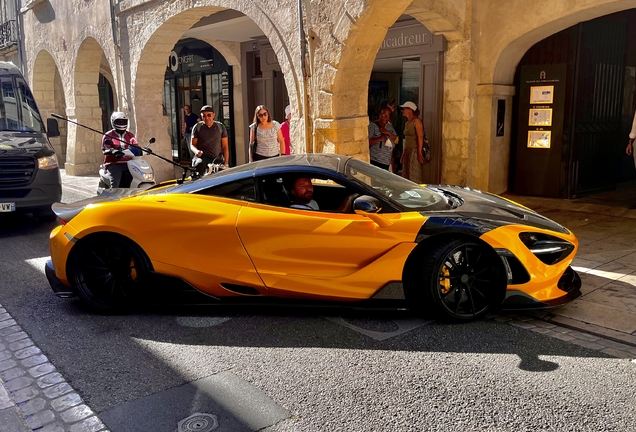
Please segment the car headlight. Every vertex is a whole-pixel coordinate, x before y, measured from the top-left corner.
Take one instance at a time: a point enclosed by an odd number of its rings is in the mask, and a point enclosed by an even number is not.
[[[143,174],[144,180],[149,181],[154,181],[154,173],[145,173]]]
[[[574,245],[567,241],[554,236],[541,233],[523,232],[519,234],[519,238],[530,251],[540,260],[544,263],[550,265],[555,264],[563,260],[573,251]]]
[[[38,168],[43,170],[47,170],[57,168],[58,166],[57,156],[54,153],[53,155],[41,157],[42,158],[38,158]]]

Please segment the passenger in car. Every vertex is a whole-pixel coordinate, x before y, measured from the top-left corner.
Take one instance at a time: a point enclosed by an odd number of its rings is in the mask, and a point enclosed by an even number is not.
[[[313,198],[313,185],[311,179],[307,177],[296,177],[293,182],[290,193],[291,193],[292,203],[289,207],[294,208],[308,210],[320,210],[318,203]],[[345,213],[352,212],[353,200],[359,196],[359,194],[354,193],[347,196],[343,201],[339,208],[334,211]]]

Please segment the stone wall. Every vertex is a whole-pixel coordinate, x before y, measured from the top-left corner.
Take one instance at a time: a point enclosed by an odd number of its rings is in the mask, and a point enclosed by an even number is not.
[[[108,64],[120,106],[133,116],[137,135],[157,137],[157,151],[167,157],[171,156],[167,121],[162,112],[162,88],[166,57],[179,38],[201,18],[225,9],[235,9],[253,20],[263,31],[274,49],[284,76],[294,114],[292,132],[295,141],[305,140],[308,151],[341,153],[368,160],[367,125],[367,86],[375,57],[388,28],[404,14],[410,14],[435,34],[443,34],[449,42],[444,67],[442,182],[479,187],[494,192],[504,192],[507,184],[510,136],[496,137],[494,109],[498,99],[504,99],[510,114],[513,75],[518,62],[528,48],[545,37],[579,22],[621,10],[636,8],[636,0],[569,0],[565,1],[481,0],[304,0],[303,26],[308,37],[304,71],[301,64],[302,45],[298,32],[297,0],[180,0],[122,0],[112,15],[108,0],[51,0],[28,7],[24,14],[26,59],[30,82],[38,79],[35,60],[42,49],[49,52],[61,81],[63,98],[54,90],[55,106],[65,105],[67,115],[92,123],[98,118],[88,107],[95,102],[91,88],[98,71]],[[75,174],[95,172],[98,158],[96,138],[69,126],[68,135],[67,167]],[[156,166],[159,179],[173,177],[172,169]],[[112,16],[116,18],[117,41],[113,40]],[[98,53],[100,60],[95,67],[86,67]],[[80,56],[80,47],[90,48],[90,56]],[[511,131],[509,115],[505,127],[507,135]]]

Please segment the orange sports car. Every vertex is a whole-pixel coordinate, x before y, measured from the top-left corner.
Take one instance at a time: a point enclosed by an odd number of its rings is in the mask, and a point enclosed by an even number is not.
[[[122,190],[120,195],[101,196],[71,204],[55,204],[52,208],[62,222],[50,235],[51,260],[46,265],[46,273],[53,291],[62,298],[77,295],[92,307],[103,312],[124,312],[141,303],[153,303],[168,294],[204,293],[209,301],[222,302],[296,301],[365,303],[374,299],[401,298],[408,307],[454,321],[472,320],[499,308],[550,308],[580,296],[580,278],[570,266],[579,245],[571,231],[529,209],[495,195],[464,187],[440,185],[419,185],[357,159],[339,155],[313,154],[275,158],[239,166],[192,181],[172,181],[145,191]]]

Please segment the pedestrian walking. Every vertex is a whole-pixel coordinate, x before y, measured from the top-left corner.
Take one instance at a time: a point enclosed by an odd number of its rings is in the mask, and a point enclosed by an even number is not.
[[[209,105],[204,105],[201,109],[201,115],[202,121],[198,122],[193,128],[190,148],[194,155],[193,164],[200,175],[204,174],[208,164],[222,162],[229,166],[229,155],[228,134],[225,126],[221,123],[214,120],[215,114],[213,107]]]
[[[394,146],[398,139],[398,136],[390,122],[391,110],[387,107],[381,109],[378,118],[369,124],[368,129],[369,143],[370,163],[383,169],[388,170],[391,165]]]
[[[191,146],[192,130],[194,126],[199,122],[199,118],[196,114],[191,111],[191,106],[186,104],[183,108],[183,114],[182,135],[184,139],[188,150],[190,154],[190,158],[194,158],[194,154],[192,153]]]
[[[416,183],[421,184],[426,183],[430,178],[430,164],[428,164],[424,154],[425,138],[425,132],[423,123],[419,117],[420,112],[416,104],[410,100],[401,105],[403,116],[407,119],[404,129],[404,144],[403,153],[401,158],[402,168],[402,176]]]
[[[276,121],[271,119],[270,113],[266,106],[260,104],[255,111],[253,123],[250,126],[250,143],[256,143],[256,148],[254,152],[250,151],[250,158],[255,161],[271,158],[285,154],[285,141],[281,131],[281,125]]]
[[[285,155],[290,155],[291,153],[290,125],[291,115],[291,108],[288,104],[285,108],[285,121],[281,125],[281,132],[283,136],[285,143]]]

